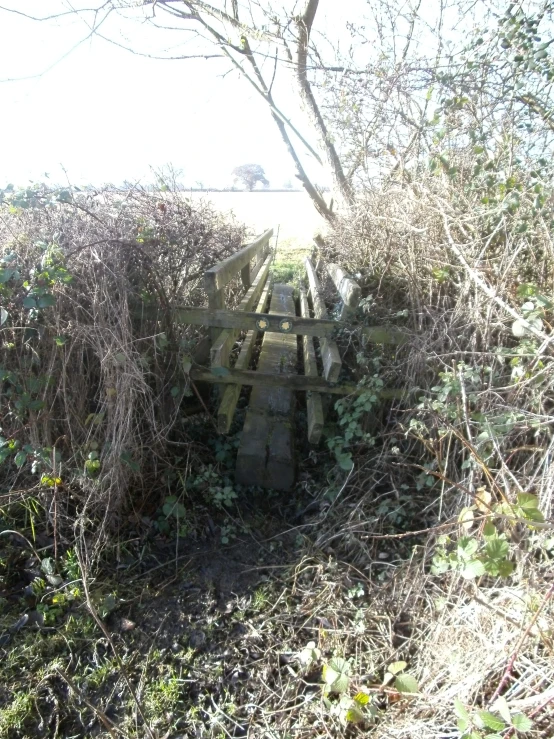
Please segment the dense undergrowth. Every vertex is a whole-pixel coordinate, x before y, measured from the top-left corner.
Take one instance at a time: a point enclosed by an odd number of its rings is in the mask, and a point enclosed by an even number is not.
[[[208,415],[190,416],[196,405],[210,412],[212,399],[195,393],[185,376],[199,336],[173,321],[172,305],[203,303],[200,277],[205,267],[237,249],[245,233],[202,206],[194,208],[179,194],[6,190],[0,207],[1,391],[0,503],[2,603],[0,736],[247,737],[269,739],[364,736],[411,739],[551,737],[554,722],[553,437],[554,204],[550,108],[531,105],[524,86],[547,102],[553,73],[547,44],[537,35],[540,18],[507,11],[491,29],[477,30],[450,70],[437,73],[426,101],[418,144],[376,184],[360,181],[354,204],[340,212],[320,247],[322,257],[349,268],[363,286],[359,314],[340,338],[346,373],[360,381],[362,392],[330,406],[324,440],[313,450],[298,436],[299,480],[292,497],[235,488],[232,469],[240,416],[230,438],[216,438]],[[404,331],[406,343],[374,346],[363,341],[359,326],[377,324]],[[350,115],[363,95],[354,84],[342,88],[333,116]],[[282,279],[303,279],[285,260],[277,270]],[[403,390],[398,400],[381,400],[381,388]],[[304,409],[299,405],[296,426],[305,429]],[[148,308],[156,305],[159,320],[151,320]]]

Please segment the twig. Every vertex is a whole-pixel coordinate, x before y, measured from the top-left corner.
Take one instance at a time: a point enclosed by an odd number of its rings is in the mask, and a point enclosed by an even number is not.
[[[527,627],[521,636],[516,645],[506,667],[503,675],[491,699],[490,704],[492,706],[501,693],[512,673],[515,662],[519,654],[520,650],[541,613],[548,602],[554,594],[554,582],[544,597],[542,602],[533,615]]]
[[[126,734],[117,727],[114,724],[103,711],[96,707],[78,688],[72,680],[60,667],[56,666],[55,668],[58,673],[80,700],[86,704],[93,712],[101,722],[112,737],[116,738],[116,732],[126,737]]]
[[[553,339],[537,328],[503,300],[496,292],[471,266],[460,248],[455,242],[451,233],[446,213],[439,206],[439,211],[442,218],[449,247],[454,253],[462,265],[469,276],[478,287],[501,308],[519,323],[527,330],[542,341],[547,345],[552,342]]]
[[[83,557],[76,547],[76,554],[81,570],[84,593],[87,606],[94,620],[103,633],[111,648],[122,675],[132,696],[139,714],[144,724],[149,739],[156,739],[154,734],[148,723],[143,709],[134,687],[128,675],[121,658],[118,653],[110,633],[99,616],[91,600]]]

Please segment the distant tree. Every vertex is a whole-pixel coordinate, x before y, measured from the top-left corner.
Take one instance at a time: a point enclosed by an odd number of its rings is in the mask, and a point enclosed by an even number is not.
[[[290,179],[289,179],[285,181],[283,185],[284,189],[291,190],[293,189],[293,185]]]
[[[269,183],[265,176],[264,168],[257,164],[246,164],[235,168],[232,173],[234,177],[234,182],[241,181],[249,191],[252,191],[257,183],[260,182],[266,187],[270,184]]]

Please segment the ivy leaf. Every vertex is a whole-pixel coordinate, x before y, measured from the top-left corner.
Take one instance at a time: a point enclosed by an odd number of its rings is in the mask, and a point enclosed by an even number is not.
[[[533,726],[533,721],[524,714],[519,713],[512,716],[512,726],[519,732],[525,733],[531,730]]]
[[[53,307],[56,303],[56,300],[54,296],[50,294],[44,294],[38,298],[38,307],[41,308]]]
[[[20,468],[26,463],[27,459],[27,453],[23,451],[19,451],[15,456],[14,461],[17,467]]]
[[[26,296],[23,300],[22,303],[24,307],[28,309],[32,309],[36,308],[36,302],[34,297],[30,296]]]
[[[394,685],[396,689],[401,693],[419,693],[419,688],[417,680],[410,674],[401,674],[396,677]]]

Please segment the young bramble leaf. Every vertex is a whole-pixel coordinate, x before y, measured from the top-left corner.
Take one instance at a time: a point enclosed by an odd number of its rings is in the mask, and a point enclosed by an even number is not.
[[[401,693],[419,693],[419,688],[417,680],[410,674],[401,674],[396,677],[394,685],[396,689]]]
[[[468,722],[470,721],[470,717],[469,713],[463,704],[459,699],[454,699],[454,709],[455,715],[459,718]]]
[[[348,722],[356,724],[363,723],[366,719],[365,715],[361,709],[355,704],[352,704],[350,708],[347,711],[345,716],[347,721]]]
[[[507,703],[505,698],[501,696],[495,702],[493,708],[495,710],[499,713],[506,723],[511,725],[512,721],[511,714]]]
[[[358,704],[362,706],[364,706],[368,704],[370,700],[370,696],[366,693],[362,692],[358,692],[354,698],[353,700]]]
[[[477,714],[480,719],[485,727],[493,730],[494,731],[500,731],[506,728],[506,724],[502,719],[488,711],[478,711]]]
[[[519,713],[512,716],[512,726],[519,732],[525,733],[531,730],[533,726],[533,721],[524,714]]]
[[[468,562],[464,568],[461,573],[465,579],[471,579],[482,576],[486,571],[484,564],[479,560],[473,560]]]
[[[330,692],[337,693],[344,693],[348,689],[349,681],[349,674],[350,666],[347,660],[336,657],[323,667],[323,680],[327,685]]]
[[[406,661],[399,661],[392,663],[388,666],[387,671],[395,675],[401,672],[406,669],[407,665]]]

